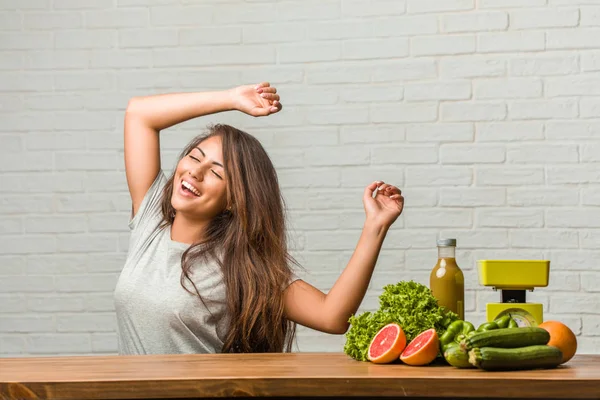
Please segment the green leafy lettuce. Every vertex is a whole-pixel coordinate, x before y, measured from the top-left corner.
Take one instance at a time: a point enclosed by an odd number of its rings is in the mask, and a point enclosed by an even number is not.
[[[346,335],[347,340],[343,351],[354,359],[361,361],[368,361],[367,356],[368,348],[372,339],[379,330],[388,323],[395,322],[401,326],[407,338],[407,343],[414,339],[417,335],[426,330],[434,328],[440,337],[451,322],[458,319],[458,315],[439,306],[430,289],[426,286],[413,281],[401,281],[401,282],[384,286],[383,293],[379,296],[380,304],[380,309],[375,312],[364,312],[359,315],[350,316],[349,322],[351,326]]]

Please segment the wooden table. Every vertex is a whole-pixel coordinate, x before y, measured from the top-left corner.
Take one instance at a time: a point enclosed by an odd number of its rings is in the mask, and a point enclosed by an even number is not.
[[[253,397],[368,398],[522,398],[551,399],[600,398],[600,355],[579,355],[566,364],[551,370],[496,372],[457,369],[446,365],[436,364],[425,367],[412,367],[400,364],[376,365],[371,363],[354,361],[342,353],[293,353],[289,354],[221,354],[199,355],[134,356],[54,357],[28,358],[0,358],[0,399],[103,399]]]

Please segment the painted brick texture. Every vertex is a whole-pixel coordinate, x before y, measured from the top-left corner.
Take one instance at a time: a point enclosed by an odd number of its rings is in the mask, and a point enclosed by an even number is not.
[[[428,285],[428,274],[436,262],[436,238],[457,237],[457,262],[465,270],[467,317],[475,323],[483,323],[486,303],[498,301],[499,294],[478,284],[476,260],[487,258],[551,259],[550,286],[528,294],[528,300],[543,303],[546,318],[566,321],[579,337],[579,352],[600,354],[600,216],[600,5],[592,0],[342,0],[226,1],[152,0],[18,0],[0,5],[0,356],[110,354],[117,351],[112,293],[127,251],[129,202],[123,166],[122,133],[124,110],[131,96],[173,91],[212,90],[266,80],[277,86],[283,100],[284,112],[263,120],[231,113],[190,121],[162,133],[163,165],[171,170],[181,147],[211,122],[229,123],[253,133],[262,141],[275,162],[289,209],[293,253],[306,268],[305,279],[327,292],[350,258],[363,224],[362,188],[377,178],[402,187],[407,207],[388,235],[361,312],[378,308],[378,295],[385,284],[412,279]],[[342,351],[345,337],[323,334],[300,327],[297,351]]]

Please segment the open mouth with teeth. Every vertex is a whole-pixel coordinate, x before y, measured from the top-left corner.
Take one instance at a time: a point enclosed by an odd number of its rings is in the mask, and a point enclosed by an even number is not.
[[[190,193],[196,196],[200,196],[200,192],[193,186],[189,183],[183,180],[181,186],[182,190],[186,193]]]

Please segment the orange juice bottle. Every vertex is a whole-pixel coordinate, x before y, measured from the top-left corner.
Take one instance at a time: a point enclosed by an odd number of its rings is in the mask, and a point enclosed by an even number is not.
[[[456,239],[441,239],[437,241],[438,253],[438,260],[430,275],[430,288],[434,297],[438,300],[438,304],[443,307],[458,314],[459,319],[464,320],[464,277],[463,273],[457,264],[455,257]]]

